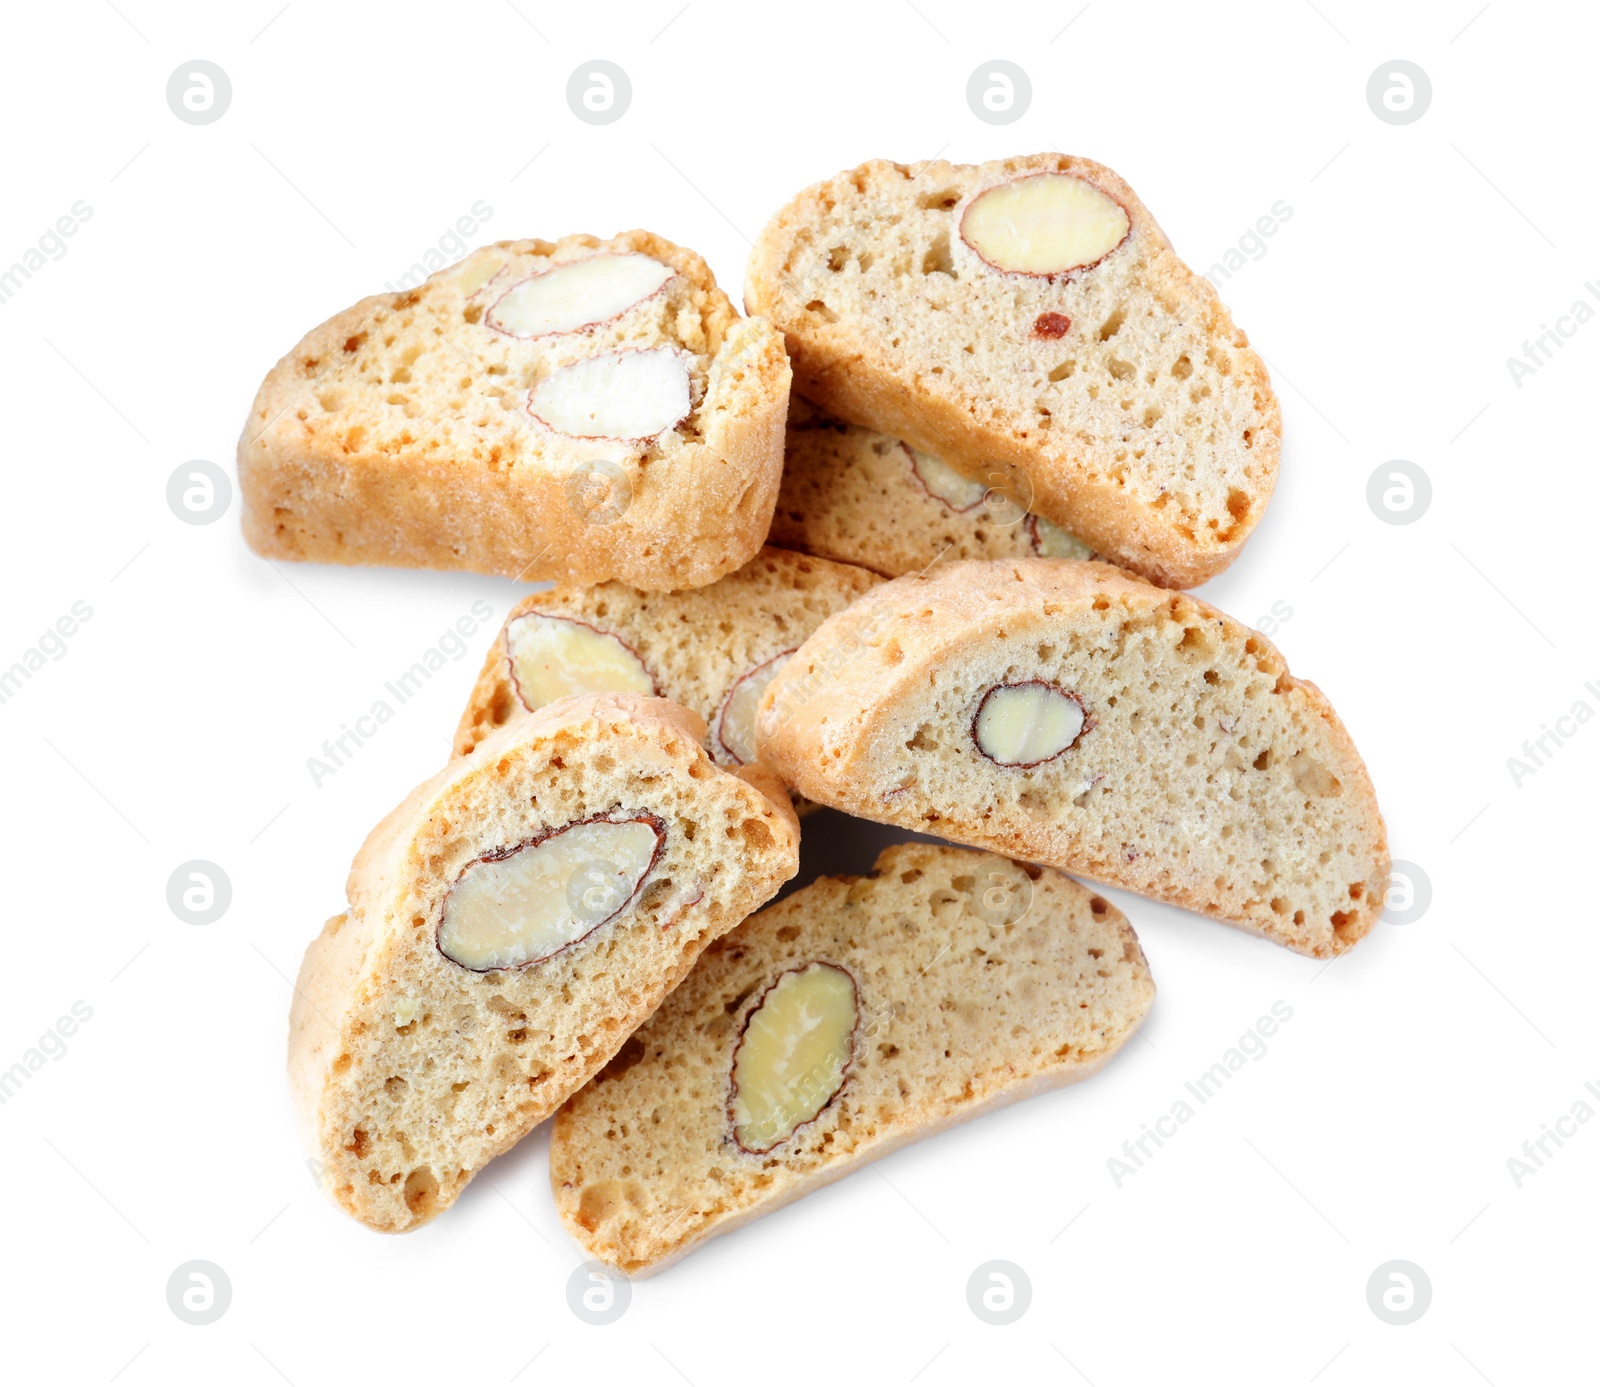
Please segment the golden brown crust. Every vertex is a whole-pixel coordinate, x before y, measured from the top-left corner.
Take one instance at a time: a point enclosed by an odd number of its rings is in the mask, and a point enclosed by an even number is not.
[[[1152,216],[1123,178],[1093,161],[1051,153],[963,166],[937,161],[911,167],[875,160],[805,190],[776,215],[758,238],[746,276],[746,306],[782,328],[794,369],[795,391],[843,419],[902,439],[977,478],[996,474],[1014,500],[1085,540],[1100,554],[1164,586],[1191,587],[1223,570],[1238,553],[1272,494],[1281,444],[1281,416],[1265,367],[1210,286],[1179,260]],[[1009,276],[961,259],[958,223],[972,196],[1015,176],[1060,171],[1086,179],[1121,203],[1132,223],[1128,241],[1094,269],[1062,277]],[[1077,324],[1066,338],[1034,332],[1039,312],[1059,310]]]
[[[632,231],[605,241],[589,236],[497,242],[407,293],[373,295],[314,329],[274,367],[261,386],[240,440],[238,460],[245,538],[267,557],[479,571],[530,580],[594,583],[616,578],[653,591],[706,585],[751,558],[764,538],[777,492],[790,373],[780,338],[763,319],[740,319],[701,257],[648,232]],[[688,352],[695,404],[687,420],[648,445],[573,439],[539,427],[523,407],[536,374],[613,347],[664,345]],[[480,321],[491,289],[538,268],[602,251],[638,252],[672,266],[677,276],[662,294],[613,321],[558,339],[517,340],[489,330]],[[486,287],[476,281],[497,262],[504,266]]]
[[[766,693],[756,725],[760,757],[808,799],[853,813],[1054,866],[1211,915],[1319,957],[1341,952],[1364,936],[1381,913],[1388,872],[1387,842],[1370,777],[1343,724],[1314,684],[1295,678],[1267,639],[1197,599],[1163,591],[1103,564],[1044,560],[955,563],[883,584],[820,628]],[[1037,677],[1080,692],[1096,726],[1077,749],[1036,768],[996,768],[976,751],[969,731],[981,694],[996,683]]]

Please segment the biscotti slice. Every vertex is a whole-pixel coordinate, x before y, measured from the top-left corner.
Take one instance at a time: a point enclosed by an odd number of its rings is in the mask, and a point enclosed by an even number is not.
[[[978,482],[997,474],[1013,500],[1087,543],[1104,557],[1166,586],[1192,587],[1227,567],[1259,520],[1273,491],[1280,449],[1280,412],[1263,365],[1208,283],[1180,261],[1148,210],[1119,175],[1093,161],[1051,153],[978,164],[870,162],[802,192],[773,218],[757,240],[746,276],[746,304],[784,331],[797,392],[840,418],[899,438]]]
[[[1040,557],[1089,558],[1090,547],[1040,516],[1027,512],[995,487],[965,477],[938,458],[878,432],[838,420],[795,395],[790,402],[784,471],[769,540],[788,548],[867,567],[888,578],[916,572],[945,559]]]
[[[1193,597],[1158,589],[1102,563],[1024,559],[1007,562],[957,562],[881,585],[820,627],[768,689],[756,719],[759,758],[810,799],[857,815],[1041,862],[1213,916],[1319,958],[1337,954],[1362,939],[1382,911],[1389,867],[1385,830],[1367,771],[1343,725],[1316,686],[1293,676],[1267,639]]]
[[[988,854],[910,842],[883,851],[870,878],[821,878],[758,914],[709,949],[689,977],[603,1072],[560,1111],[553,1126],[550,1178],[561,1219],[587,1254],[635,1275],[656,1271],[716,1234],[730,1231],[910,1142],[1015,1100],[1092,1075],[1133,1034],[1152,1004],[1155,989],[1134,932],[1115,907],[1064,876]]]
[[[514,607],[490,649],[456,733],[454,751],[465,755],[492,730],[561,697],[580,692],[615,690],[658,694],[693,710],[708,723],[708,747],[717,762],[734,768],[754,761],[754,710],[762,691],[792,653],[827,617],[844,608],[879,580],[865,569],[768,547],[736,572],[706,587],[672,594],[644,593],[615,582],[591,588],[561,588],[532,595]]]
[[[763,319],[740,319],[700,256],[645,231],[603,239],[582,235],[487,245],[410,291],[368,297],[307,334],[263,381],[240,441],[238,459],[245,538],[270,558],[470,570],[524,579],[587,583],[618,579],[652,591],[706,585],[752,558],[765,537],[778,487],[790,373],[779,336]]]
[[[347,1213],[380,1232],[412,1230],[450,1205],[475,1173],[541,1121],[600,1068],[688,971],[707,944],[740,922],[797,871],[798,828],[781,785],[761,766],[733,774],[717,769],[703,751],[701,719],[663,699],[611,694],[569,698],[494,734],[418,788],[372,832],[350,870],[347,913],[329,921],[302,963],[290,1020],[290,1079],[296,1107],[326,1188]]]

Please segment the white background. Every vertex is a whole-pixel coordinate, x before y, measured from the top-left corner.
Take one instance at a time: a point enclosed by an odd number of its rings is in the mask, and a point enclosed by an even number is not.
[[[94,1015],[0,1110],[5,1377],[25,1383],[778,1382],[1403,1383],[1566,1382],[1591,1371],[1600,1121],[1585,1124],[1518,1188],[1506,1162],[1600,1084],[1592,871],[1600,726],[1590,722],[1518,788],[1505,762],[1600,680],[1591,562],[1598,489],[1591,413],[1600,324],[1588,324],[1519,388],[1505,362],[1600,279],[1593,156],[1598,25],[1591,7],[1278,1],[1252,5],[688,4],[230,4],[79,1],[7,9],[2,266],[82,198],[93,217],[0,311],[7,447],[2,667],[81,600],[94,615],[1,711],[9,946],[0,986],[0,1069],[14,1062],[78,1000]],[[1272,367],[1286,422],[1278,496],[1242,559],[1202,594],[1248,623],[1288,605],[1273,639],[1333,699],[1370,763],[1396,853],[1432,878],[1432,907],[1411,925],[1386,924],[1330,968],[1181,912],[1117,895],[1143,938],[1161,993],[1146,1030],[1102,1076],[914,1147],[641,1283],[614,1326],[581,1324],[565,1297],[579,1255],[552,1214],[542,1132],[493,1167],[433,1226],[397,1240],[355,1226],[315,1191],[290,1121],[283,1072],[288,975],[341,894],[349,859],[370,825],[438,765],[489,636],[521,589],[475,576],[271,565],[245,550],[236,519],[185,526],[166,505],[168,475],[198,457],[226,467],[260,376],[308,327],[402,273],[480,198],[494,210],[479,239],[647,227],[702,251],[736,297],[751,236],[800,187],[872,156],[974,160],[1053,147],[1098,158],[1129,178],[1192,265],[1209,267],[1280,199],[1294,212],[1223,294]],[[314,787],[305,762],[482,597],[494,620],[337,775]],[[1247,1068],[1118,1189],[1106,1164],[1279,999],[1294,1015]],[[582,125],[564,102],[568,74],[598,56],[632,75],[633,107],[613,126]],[[1003,56],[1029,71],[1033,105],[1014,126],[982,124],[964,100],[973,66]],[[169,73],[199,56],[230,74],[232,107],[212,126],[183,125],[164,102]],[[1414,125],[1385,125],[1366,106],[1368,75],[1399,56],[1431,75],[1432,107]],[[172,869],[197,857],[225,868],[234,900],[213,926],[181,924],[165,903]],[[995,1257],[1023,1267],[1034,1297],[1022,1320],[994,1328],[968,1311],[967,1277]],[[1398,457],[1431,476],[1433,504],[1414,525],[1381,524],[1365,501],[1369,474]],[[1434,1299],[1419,1322],[1395,1328],[1368,1309],[1368,1276],[1396,1257],[1426,1269]],[[233,1302],[218,1323],[195,1328],[168,1310],[167,1277],[191,1258],[224,1268]]]

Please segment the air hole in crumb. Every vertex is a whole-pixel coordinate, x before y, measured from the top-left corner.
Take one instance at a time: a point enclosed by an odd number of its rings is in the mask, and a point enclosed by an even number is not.
[[[415,1215],[422,1215],[432,1212],[438,1191],[438,1182],[430,1167],[424,1166],[412,1170],[406,1177],[404,1185],[404,1200],[408,1209]]]
[[[921,268],[923,274],[941,273],[954,278],[954,267],[951,259],[949,238],[947,234],[941,232],[933,241],[924,256]]]
[[[580,1197],[576,1220],[587,1232],[593,1233],[610,1215],[619,1202],[616,1193],[616,1182],[606,1181],[585,1187]]]
[[[1297,752],[1290,762],[1292,778],[1296,787],[1302,794],[1315,799],[1333,798],[1341,789],[1340,781],[1320,763],[1308,757],[1302,752]]]

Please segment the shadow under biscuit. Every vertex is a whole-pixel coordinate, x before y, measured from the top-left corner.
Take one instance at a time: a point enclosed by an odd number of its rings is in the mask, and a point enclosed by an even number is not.
[[[792,892],[810,884],[820,876],[870,875],[880,851],[891,845],[906,842],[924,842],[948,846],[947,840],[854,817],[836,810],[820,807],[802,821],[799,866],[796,876],[781,889],[774,900],[780,900]]]

